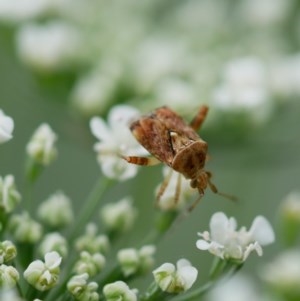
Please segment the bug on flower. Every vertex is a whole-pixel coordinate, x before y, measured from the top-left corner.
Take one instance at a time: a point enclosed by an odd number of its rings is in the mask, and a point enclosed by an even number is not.
[[[139,143],[148,150],[152,157],[122,156],[129,163],[140,165],[154,165],[162,162],[166,164],[173,170],[183,175],[185,178],[190,180],[190,186],[197,189],[200,195],[196,202],[190,206],[189,210],[192,210],[204,194],[204,190],[209,186],[212,191],[230,198],[232,197],[219,192],[216,187],[211,181],[212,174],[204,169],[207,158],[207,151],[208,147],[206,142],[200,138],[196,131],[200,129],[206,117],[208,110],[208,106],[202,106],[192,121],[188,124],[176,113],[169,108],[165,106],[159,108],[131,123],[130,129]],[[171,177],[171,173],[163,182],[159,190],[157,197],[158,203],[160,198],[163,194]],[[180,194],[180,178],[179,178],[175,194],[174,201],[177,202]]]

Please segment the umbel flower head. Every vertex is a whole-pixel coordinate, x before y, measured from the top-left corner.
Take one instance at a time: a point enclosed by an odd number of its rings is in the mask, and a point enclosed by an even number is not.
[[[207,231],[198,234],[202,239],[198,240],[196,244],[197,248],[201,250],[207,250],[211,253],[223,259],[236,261],[237,262],[244,262],[252,251],[256,251],[259,256],[261,256],[263,252],[261,246],[267,245],[273,243],[275,239],[275,236],[272,228],[269,222],[263,216],[258,216],[255,218],[249,231],[248,232],[244,226],[240,230],[236,230],[237,226],[236,220],[232,217],[228,219],[226,215],[221,212],[217,212],[211,217],[210,224],[210,233]]]
[[[130,122],[135,120],[139,116],[139,112],[133,107],[125,105],[118,105],[111,109],[108,115],[108,125],[101,117],[93,117],[90,122],[90,127],[92,134],[100,141],[95,144],[94,148],[98,155],[97,158],[102,170],[103,174],[110,178],[121,180],[125,180],[134,177],[137,172],[137,166],[133,164],[129,164],[119,156],[124,155],[146,155],[147,153],[145,149],[137,142],[131,133],[129,128]]]
[[[197,280],[198,270],[194,267],[193,267],[189,261],[185,259],[181,259],[177,261],[176,267],[170,263],[165,263],[153,271],[153,276],[154,274],[155,281],[162,290],[169,293],[179,293],[188,290],[193,284]]]

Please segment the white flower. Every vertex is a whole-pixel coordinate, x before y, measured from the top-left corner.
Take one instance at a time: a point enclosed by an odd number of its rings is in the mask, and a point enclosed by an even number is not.
[[[204,299],[207,301],[254,301],[252,300],[261,301],[266,300],[262,298],[262,296],[258,293],[258,289],[255,285],[251,279],[239,273],[238,275],[233,277],[229,279],[225,279],[217,284],[212,290],[208,292],[207,298]]]
[[[72,210],[71,201],[68,196],[65,195],[62,191],[58,191],[52,195],[39,206],[38,211],[38,215],[43,222],[52,227],[62,227],[71,223],[74,219],[74,215]]]
[[[129,164],[119,156],[124,155],[133,155],[137,156],[142,155],[146,155],[147,153],[143,147],[138,143],[130,131],[129,127],[131,122],[135,120],[139,116],[139,112],[135,108],[125,105],[118,105],[111,109],[108,115],[108,125],[101,117],[93,117],[90,122],[91,133],[101,141],[95,144],[94,148],[98,155],[97,158],[103,172],[107,177],[121,180],[125,180],[135,176],[137,172],[137,166],[133,164]]]
[[[41,261],[42,260],[37,260],[31,263],[24,272],[24,278],[33,286],[40,291],[45,291],[55,286],[58,281],[60,270],[61,258],[57,252],[53,251],[45,254],[45,262]]]
[[[36,129],[28,144],[26,148],[27,154],[35,161],[43,165],[47,165],[51,163],[55,158],[57,154],[57,151],[54,145],[57,139],[56,135],[48,124],[43,123]]]
[[[100,114],[104,112],[107,108],[110,101],[112,100],[117,87],[118,87],[120,74],[120,65],[116,62],[106,61],[98,67],[98,66],[86,74],[80,77],[76,83],[71,94],[71,100],[73,105],[82,113],[87,116],[92,116],[96,114]]]
[[[40,244],[39,247],[39,253],[43,255],[49,252],[54,251],[58,252],[62,257],[66,257],[66,256],[68,252],[68,244],[66,239],[58,232],[52,232],[54,233],[49,233],[43,237],[43,239]]]
[[[14,287],[19,279],[19,274],[17,270],[12,266],[8,266],[4,264],[1,264],[0,267],[0,288],[10,288]],[[1,289],[0,290],[1,292]]]
[[[35,242],[39,241],[42,235],[43,230],[40,224],[31,218],[27,212],[24,212],[20,214],[14,214],[9,221],[8,227],[14,238],[19,242],[35,243]]]
[[[259,256],[261,256],[263,252],[261,246],[270,244],[274,242],[275,238],[273,230],[269,222],[263,216],[258,216],[255,218],[249,231],[244,227],[237,231],[237,225],[236,220],[232,217],[228,219],[226,215],[221,212],[217,212],[211,217],[210,224],[210,233],[206,231],[202,233],[198,233],[199,236],[203,238],[197,241],[196,245],[199,250],[209,250],[209,252],[223,259],[244,262],[252,251],[256,251]]]
[[[151,245],[146,245],[139,249],[139,250],[132,248],[128,248],[119,250],[117,254],[117,258],[120,265],[123,273],[126,277],[134,274],[138,272],[143,273],[148,271],[152,266],[154,262],[153,256],[156,250],[155,246]]]
[[[195,192],[196,191],[190,187],[190,181],[185,178],[179,173],[172,170],[168,167],[164,165],[163,171],[163,175],[164,179],[169,176],[170,172],[172,173],[168,184],[163,194],[160,198],[157,204],[159,208],[163,210],[167,210],[180,209],[186,205],[186,203]],[[179,185],[180,192],[177,201],[175,197],[177,189],[177,185]],[[158,193],[161,186],[161,184],[159,184],[156,189],[156,194]]]
[[[0,175],[0,208],[4,209],[5,212],[8,213],[12,212],[21,199],[21,195],[20,194],[17,190],[15,184],[13,175],[8,175],[3,178]]]
[[[300,192],[298,191],[294,191],[287,195],[283,201],[280,207],[280,210],[282,214],[288,221],[295,222],[298,224],[300,223]]]
[[[89,282],[88,284],[88,279],[89,275],[86,273],[74,276],[68,281],[67,286],[68,291],[74,296],[76,300],[81,301],[98,301],[99,299],[99,294],[97,293],[98,285],[96,282]]]
[[[103,289],[103,293],[106,299],[106,301],[117,301],[115,300],[122,301],[137,301],[136,290],[134,290],[130,289],[126,283],[122,281],[117,281],[113,283],[106,284]]]
[[[0,144],[5,142],[11,139],[12,138],[12,134],[14,127],[14,122],[12,118],[4,114],[4,113],[0,108]]]
[[[103,234],[99,235],[97,233],[97,227],[94,223],[90,223],[86,226],[85,233],[83,235],[76,239],[75,243],[75,247],[77,251],[86,251],[90,253],[91,254],[98,253],[106,254],[110,248],[110,244],[107,236]]]
[[[11,260],[16,257],[17,253],[17,250],[15,246],[11,241],[5,240],[6,241],[0,242],[0,264],[5,263]]]
[[[137,214],[137,210],[132,204],[132,200],[129,198],[124,198],[119,201],[115,203],[109,203],[102,207],[100,213],[103,222],[107,228],[114,231],[123,232],[129,230],[132,226],[136,218]]]
[[[300,94],[300,84],[299,86],[300,78],[300,54],[299,52],[293,55],[284,57],[274,62],[271,66],[270,78],[271,82],[271,86],[274,92],[285,99],[289,97],[294,95],[299,96]]]
[[[294,296],[295,300],[299,300],[300,294],[300,253],[299,249],[292,249],[283,252],[276,257],[273,261],[262,268],[260,275],[262,278],[264,280],[278,292],[278,291],[282,293],[286,296]],[[286,300],[290,298],[284,299]]]
[[[228,63],[224,71],[223,82],[215,89],[213,97],[213,104],[222,111],[233,112],[246,112],[251,117],[253,121],[260,122],[264,121],[269,115],[271,111],[270,104],[271,106],[269,91],[266,80],[266,72],[265,67],[259,59],[254,57],[236,59]]]
[[[4,20],[9,21],[19,22],[28,20],[28,19],[36,17],[52,9],[57,5],[60,0],[24,0],[20,1],[16,0],[0,0],[0,19]]]
[[[0,300],[19,301],[25,301],[21,297],[20,298],[16,289],[8,288],[1,288],[0,291]],[[33,300],[36,301],[38,301],[38,299]]]
[[[155,281],[162,290],[171,293],[177,293],[185,291],[189,289],[197,279],[198,272],[196,268],[192,266],[188,260],[184,259],[177,260],[176,268],[172,263],[165,263],[153,271],[153,276],[154,274]]]
[[[21,27],[17,35],[17,48],[19,55],[24,62],[33,67],[39,70],[45,71],[59,70],[63,69],[75,56],[79,45],[77,33],[75,29],[70,25],[63,22],[53,21],[45,25],[28,24]]]
[[[86,273],[91,277],[101,272],[104,267],[106,262],[105,258],[101,253],[97,253],[91,254],[85,251],[84,251],[80,253],[80,258],[75,264],[74,270],[77,274],[81,274]]]

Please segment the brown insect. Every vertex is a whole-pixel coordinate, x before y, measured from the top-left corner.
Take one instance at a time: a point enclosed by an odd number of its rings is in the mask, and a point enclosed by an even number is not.
[[[212,174],[204,169],[207,158],[207,143],[196,133],[201,127],[206,117],[208,110],[208,106],[202,106],[193,120],[188,124],[177,114],[168,107],[161,107],[135,121],[130,125],[130,129],[139,143],[153,155],[152,157],[122,156],[126,161],[133,164],[142,165],[154,165],[162,162],[166,164],[173,170],[183,175],[186,179],[190,179],[190,187],[198,189],[200,196],[188,209],[192,210],[204,194],[204,190],[209,186],[211,190],[215,193],[223,195],[232,199],[232,197],[219,192],[216,187],[211,181]],[[157,202],[163,194],[171,177],[171,173],[163,182],[159,190],[157,197]],[[175,202],[177,202],[180,194],[180,179],[179,177],[175,194]]]

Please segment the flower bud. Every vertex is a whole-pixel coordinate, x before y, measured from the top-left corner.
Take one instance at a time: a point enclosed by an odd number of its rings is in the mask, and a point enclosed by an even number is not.
[[[67,241],[61,234],[57,232],[53,232],[48,234],[44,236],[42,241],[39,247],[39,253],[43,255],[49,252],[54,251],[58,252],[62,257],[66,257],[66,256],[68,252],[68,246]]]
[[[8,175],[4,177],[5,178],[0,177],[0,209],[3,208],[6,213],[8,213],[12,212],[21,199],[21,195],[20,194],[17,190],[15,186],[14,180],[14,176],[12,175]]]
[[[92,282],[88,283],[87,281],[88,279],[88,275],[89,274],[85,273],[83,274],[74,276],[68,281],[67,286],[68,291],[72,294],[76,300],[81,301],[98,301],[99,299],[99,294],[97,293],[98,285],[96,282]]]
[[[11,241],[5,240],[7,241],[0,242],[0,264],[5,263],[11,260],[16,257],[17,253],[17,251],[15,246]]]
[[[8,266],[4,264],[1,264],[0,267],[0,288],[11,288],[15,286],[17,281],[19,280],[19,274],[17,270],[12,266]]]
[[[42,235],[42,229],[41,225],[32,219],[27,212],[23,212],[22,214],[16,214],[12,216],[9,222],[8,226],[10,231],[16,240],[19,242],[35,243],[35,242],[39,241]]]
[[[14,127],[14,122],[12,118],[4,114],[4,113],[0,108],[0,144],[6,142],[12,138],[12,134]]]
[[[55,227],[56,228],[65,226],[70,224],[73,220],[74,216],[71,205],[71,201],[64,193],[59,191],[52,195],[38,207],[38,215],[42,221],[46,224],[51,227]]]
[[[106,299],[106,301],[117,301],[115,300],[122,301],[137,301],[136,291],[135,290],[131,290],[125,282],[121,281],[116,281],[116,282],[108,284],[105,285],[103,289],[103,293]]]
[[[58,253],[54,251],[55,252],[50,252],[45,255],[45,262],[41,261],[42,260],[37,260],[31,263],[27,268],[24,273],[24,277],[27,281],[30,284],[40,291],[44,291],[48,290],[57,284],[59,276],[60,270],[59,266],[61,263],[61,258]]]
[[[77,274],[81,274],[86,273],[91,277],[96,275],[97,273],[101,272],[104,267],[106,261],[104,256],[100,253],[89,254],[88,252],[84,251],[80,253],[80,258],[76,263],[74,269],[74,270]]]

